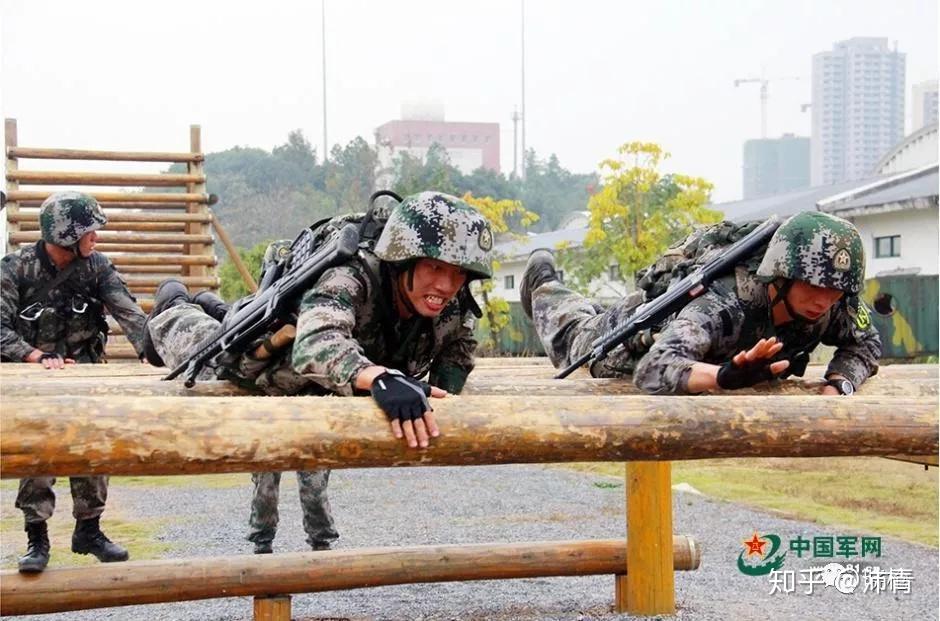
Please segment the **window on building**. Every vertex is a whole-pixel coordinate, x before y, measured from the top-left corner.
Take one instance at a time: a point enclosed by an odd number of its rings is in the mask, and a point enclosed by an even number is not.
[[[900,235],[895,235],[893,236],[876,237],[874,240],[875,250],[875,257],[879,258],[900,257]]]
[[[512,290],[515,288],[514,281],[514,275],[506,275],[504,278],[504,288],[508,290]]]
[[[618,282],[622,280],[621,270],[619,264],[609,266],[609,280],[613,282]]]

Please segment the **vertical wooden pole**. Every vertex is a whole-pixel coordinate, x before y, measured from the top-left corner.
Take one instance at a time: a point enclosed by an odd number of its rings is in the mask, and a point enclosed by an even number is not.
[[[264,597],[256,596],[253,600],[253,617],[254,621],[291,621],[291,596],[286,596]]]
[[[646,616],[675,614],[675,586],[674,575],[671,476],[671,462],[631,462],[626,464],[627,531],[627,574],[616,576],[615,598],[617,612]]]
[[[201,127],[197,125],[190,125],[190,153],[202,153],[201,140]],[[212,275],[210,266],[200,265],[189,265],[184,267],[184,275],[204,277]],[[190,244],[187,248],[187,254],[194,255],[210,255],[214,252],[212,244]],[[202,223],[188,223],[186,233],[205,235],[210,233],[208,224]],[[198,161],[191,161],[187,163],[187,170],[189,174],[204,174],[204,163],[202,159]],[[191,203],[187,205],[187,213],[209,214],[209,209],[207,205],[202,203]],[[206,183],[192,184],[187,184],[187,193],[206,193]]]
[[[16,158],[11,158],[8,154],[9,148],[18,146],[17,127],[16,119],[8,118],[5,121],[5,147],[4,152],[5,156],[6,170],[8,173],[18,171],[18,162]],[[20,230],[19,222],[10,220],[14,219],[19,210],[18,202],[13,200],[8,199],[5,207],[6,229],[9,241],[9,235]],[[8,198],[13,191],[17,191],[19,187],[18,181],[13,181],[6,179],[6,190]],[[5,242],[5,254],[16,250],[12,243]]]

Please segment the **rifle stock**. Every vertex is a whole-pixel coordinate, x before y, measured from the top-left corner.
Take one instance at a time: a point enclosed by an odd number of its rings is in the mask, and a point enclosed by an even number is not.
[[[183,374],[186,387],[192,387],[198,374],[207,363],[223,352],[244,353],[252,342],[284,320],[293,311],[300,296],[328,269],[353,257],[358,250],[360,241],[359,227],[351,224],[342,228],[336,236],[316,249],[298,248],[299,254],[292,249],[291,263],[277,280],[259,289],[252,299],[239,308],[233,309],[225,319],[217,332],[201,344],[195,354],[172,370],[163,380],[171,380]]]
[[[556,375],[554,379],[563,379],[585,364],[604,359],[611,351],[643,330],[652,328],[671,315],[679,311],[693,299],[703,294],[714,280],[723,276],[741,262],[749,257],[760,247],[768,242],[780,225],[779,218],[773,216],[736,242],[719,255],[701,266],[674,285],[661,295],[639,307],[626,323],[594,341],[590,352],[582,356]]]

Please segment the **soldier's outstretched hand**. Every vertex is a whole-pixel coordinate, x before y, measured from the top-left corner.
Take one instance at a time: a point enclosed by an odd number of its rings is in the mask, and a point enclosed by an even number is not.
[[[404,438],[410,448],[427,447],[430,438],[439,436],[439,429],[433,415],[433,410],[427,397],[444,398],[448,393],[441,389],[407,376],[399,371],[390,369],[375,377],[371,386],[371,393],[376,402],[389,418],[391,431],[396,438]]]
[[[717,382],[719,387],[727,389],[736,389],[748,387],[774,378],[787,369],[791,363],[787,360],[772,362],[769,361],[783,349],[783,344],[774,337],[767,339],[762,339],[747,351],[743,350],[734,356],[731,360],[720,367],[717,376]]]

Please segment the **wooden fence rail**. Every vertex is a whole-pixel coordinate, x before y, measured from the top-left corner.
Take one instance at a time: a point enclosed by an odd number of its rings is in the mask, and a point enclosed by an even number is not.
[[[13,571],[0,571],[0,614],[11,615],[50,613],[92,608],[241,596],[265,596],[414,583],[558,576],[621,575],[629,573],[625,541],[612,540],[453,545],[375,548],[254,556],[237,556],[128,562],[123,564],[46,570],[41,576],[25,576]],[[700,549],[691,537],[677,536],[672,538],[672,561],[676,570],[695,570],[700,564]]]

